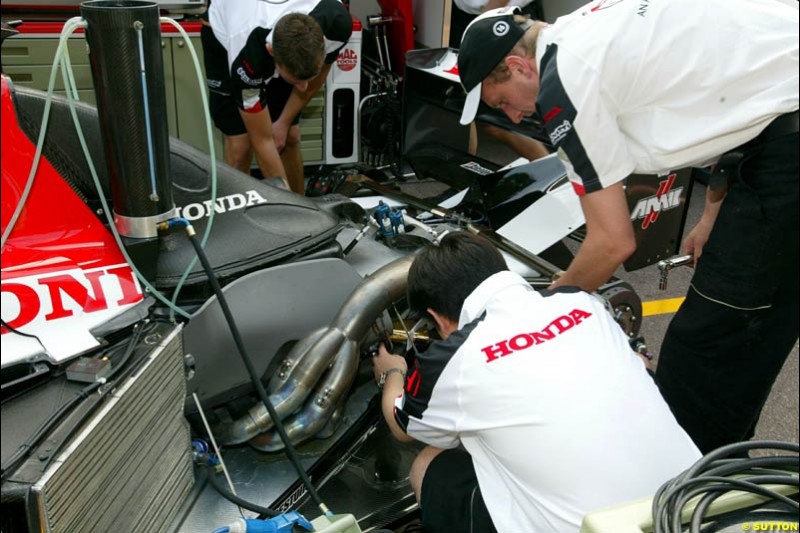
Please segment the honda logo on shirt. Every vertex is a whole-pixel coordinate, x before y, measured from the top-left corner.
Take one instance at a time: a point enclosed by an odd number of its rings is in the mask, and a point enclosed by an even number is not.
[[[590,312],[576,308],[568,313],[557,317],[541,329],[527,332],[523,332],[480,349],[486,357],[486,363],[491,363],[516,352],[523,351],[554,339],[580,324],[586,319],[592,316]]]

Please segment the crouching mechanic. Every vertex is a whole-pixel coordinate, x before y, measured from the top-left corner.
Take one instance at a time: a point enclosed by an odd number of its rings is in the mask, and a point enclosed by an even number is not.
[[[441,338],[418,356],[408,376],[405,360],[382,349],[374,360],[375,377],[382,383],[382,412],[394,436],[403,441],[416,439],[430,445],[416,457],[409,479],[420,503],[424,528],[430,533],[459,531],[542,532],[577,532],[585,513],[614,504],[653,495],[660,485],[693,464],[701,454],[675,420],[640,358],[630,349],[627,338],[598,298],[572,287],[537,293],[518,275],[509,271],[500,253],[486,240],[464,232],[446,235],[439,246],[426,247],[410,266],[407,296],[412,309],[430,315]]]
[[[339,0],[294,0],[290,2],[273,3],[256,0],[217,1],[210,4],[208,12],[209,28],[204,26],[202,33],[207,81],[210,91],[209,107],[215,124],[224,134],[225,162],[248,174],[253,150],[263,177],[281,177],[293,191],[303,195],[304,190],[303,167],[300,145],[299,114],[323,84],[339,52],[350,38],[352,31],[352,18]]]

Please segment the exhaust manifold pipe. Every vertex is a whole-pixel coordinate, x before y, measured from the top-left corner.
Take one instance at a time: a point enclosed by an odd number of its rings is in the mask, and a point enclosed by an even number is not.
[[[354,380],[359,364],[359,343],[384,310],[405,294],[408,270],[414,258],[413,254],[391,262],[362,280],[344,303],[330,325],[312,332],[298,342],[289,353],[270,383],[270,400],[281,420],[285,420],[285,429],[293,444],[305,440],[320,431],[341,406],[346,392]],[[273,427],[274,423],[263,404],[259,403],[250,408],[246,415],[218,429],[219,440],[224,444],[237,444],[249,441],[255,448],[266,451],[279,450],[284,446]]]

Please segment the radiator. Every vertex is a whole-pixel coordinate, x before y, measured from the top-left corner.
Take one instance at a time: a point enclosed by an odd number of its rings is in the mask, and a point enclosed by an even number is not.
[[[181,327],[177,326],[166,332],[136,373],[127,379],[90,420],[32,488],[31,511],[37,515],[41,531],[56,533],[135,532],[161,532],[171,522],[193,483],[189,428],[183,414],[185,387]]]

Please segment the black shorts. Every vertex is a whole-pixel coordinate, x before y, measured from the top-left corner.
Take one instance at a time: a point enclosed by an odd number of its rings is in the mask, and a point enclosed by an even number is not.
[[[211,28],[204,25],[201,29],[201,40],[203,48],[204,64],[209,92],[209,110],[215,126],[224,134],[229,136],[245,134],[247,130],[241,118],[235,99],[231,96],[232,84],[228,67],[227,52],[215,37]],[[270,118],[274,121],[279,118],[293,90],[293,86],[279,77],[270,81],[267,91],[267,105],[270,114]],[[292,125],[299,124],[300,113],[294,118]]]
[[[422,483],[420,502],[422,521],[426,533],[451,533],[455,532],[474,533],[492,533],[496,531],[481,494],[471,457],[466,451],[460,449],[444,450],[433,459],[427,470]]]

